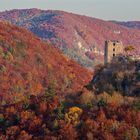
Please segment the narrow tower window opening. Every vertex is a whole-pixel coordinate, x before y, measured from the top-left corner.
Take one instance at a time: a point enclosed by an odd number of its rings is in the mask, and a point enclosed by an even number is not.
[[[113,57],[115,57],[115,54],[113,54]]]

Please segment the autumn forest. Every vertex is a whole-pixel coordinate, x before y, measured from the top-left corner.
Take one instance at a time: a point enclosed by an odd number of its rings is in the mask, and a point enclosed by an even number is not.
[[[40,32],[32,28],[29,31],[27,27],[32,27],[30,22],[24,22],[24,27],[18,27],[20,26],[16,21],[8,22],[8,18],[2,13],[0,20],[0,140],[140,140],[140,62],[130,58],[132,49],[126,50],[126,54],[114,57],[112,61],[105,65],[101,62],[103,58],[102,53],[100,52],[102,43],[94,47],[94,49],[99,47],[99,50],[95,50],[101,54],[91,54],[92,50],[83,53],[71,48],[65,48],[59,45],[54,41],[51,40],[58,38],[55,35],[49,40],[41,36]],[[130,33],[130,37],[124,36],[125,44],[134,35],[135,41],[139,36],[140,32],[138,28],[135,35],[133,34],[135,30],[120,25],[120,29],[126,33],[124,34]],[[60,36],[59,40],[61,40],[65,45],[70,41],[69,36],[64,36],[55,30],[55,34]],[[90,41],[90,37],[85,41],[87,37],[83,30],[78,34],[82,34],[80,38],[87,46]],[[105,23],[113,27],[119,27],[118,23]],[[62,40],[67,37],[66,44]],[[54,27],[47,26],[51,31]],[[73,25],[76,16],[73,15]],[[100,28],[101,33],[106,29]],[[104,21],[97,21],[102,25]],[[85,65],[87,61],[91,65]],[[79,20],[83,20],[84,17],[79,18]],[[105,40],[102,37],[99,41]],[[139,44],[136,41],[136,48]],[[54,19],[53,23],[58,23]],[[92,59],[87,58],[87,54]],[[89,20],[89,24],[93,21]],[[7,20],[2,20],[3,17]],[[50,18],[48,15],[46,19]],[[38,19],[36,19],[35,24]],[[65,28],[62,28],[67,31]]]

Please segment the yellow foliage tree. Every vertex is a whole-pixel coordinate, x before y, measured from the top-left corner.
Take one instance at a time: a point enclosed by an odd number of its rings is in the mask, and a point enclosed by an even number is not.
[[[71,107],[69,110],[69,112],[65,114],[65,120],[67,123],[71,123],[71,124],[75,125],[79,124],[80,120],[80,117],[83,111],[81,108],[77,107]]]
[[[131,52],[135,50],[135,47],[131,45],[130,45],[126,47],[125,46],[124,51],[125,51],[127,55]]]

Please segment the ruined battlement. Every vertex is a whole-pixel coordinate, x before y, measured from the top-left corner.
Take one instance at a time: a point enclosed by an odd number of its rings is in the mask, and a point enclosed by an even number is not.
[[[108,40],[110,41],[105,41],[104,54],[104,64],[106,64],[110,62],[113,58],[114,57],[118,55],[123,53],[124,47],[122,42],[120,41],[112,40],[114,41]]]

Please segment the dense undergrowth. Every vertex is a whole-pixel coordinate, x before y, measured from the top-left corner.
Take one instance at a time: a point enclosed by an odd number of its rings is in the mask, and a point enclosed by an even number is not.
[[[16,140],[14,139],[23,140],[28,140],[33,139],[40,140],[44,139],[49,140],[65,140],[63,139],[71,140],[75,140],[79,139],[84,140],[90,140],[94,139],[101,140],[134,140],[139,139],[140,123],[140,100],[135,98],[129,97],[124,97],[118,93],[114,93],[112,96],[106,93],[99,95],[94,95],[90,92],[86,91],[78,94],[75,99],[71,98],[60,99],[57,95],[51,96],[47,94],[45,96],[39,97],[33,96],[29,99],[23,102],[7,106],[0,107],[0,139],[7,139]]]

